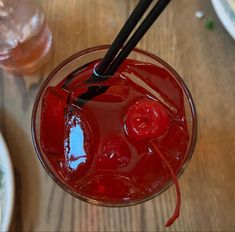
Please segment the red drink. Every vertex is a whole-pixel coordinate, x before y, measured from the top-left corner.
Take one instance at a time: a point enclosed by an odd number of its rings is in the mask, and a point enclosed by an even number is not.
[[[191,97],[180,77],[166,64],[161,60],[153,55],[147,54],[139,50],[134,51],[143,61],[128,59],[124,62],[115,76],[105,81],[91,84],[85,83],[91,75],[95,66],[102,54],[93,57],[93,61],[77,74],[68,75],[74,68],[74,60],[82,58],[89,62],[84,56],[105,51],[106,47],[99,47],[78,54],[68,60],[52,73],[38,95],[34,109],[33,118],[33,133],[35,145],[40,158],[44,166],[52,177],[67,191],[75,196],[96,204],[109,205],[130,205],[150,198],[164,191],[172,182],[172,177],[169,167],[174,175],[182,173],[192,154],[195,143],[195,114]],[[102,87],[107,89],[100,94],[95,96],[94,91],[98,91]],[[86,93],[89,89],[92,96]],[[57,80],[53,80],[57,74]]]

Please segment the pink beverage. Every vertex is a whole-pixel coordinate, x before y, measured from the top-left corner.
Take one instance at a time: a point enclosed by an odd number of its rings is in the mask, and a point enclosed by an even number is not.
[[[6,70],[17,74],[28,75],[38,71],[45,63],[48,57],[52,42],[52,37],[51,32],[46,22],[42,11],[35,1],[31,0],[21,0],[19,5],[19,0],[2,0],[0,6],[0,15],[1,19],[0,32],[0,40],[1,44],[0,49],[0,66]]]
[[[176,176],[182,173],[190,159],[195,145],[196,133],[195,129],[196,121],[194,108],[191,97],[183,81],[173,69],[158,57],[139,50],[133,51],[131,55],[122,65],[114,76],[105,81],[94,84],[86,83],[108,47],[97,47],[77,54],[67,60],[50,75],[42,87],[37,98],[34,108],[32,124],[34,141],[37,152],[42,163],[48,172],[59,185],[74,196],[92,203],[109,206],[124,206],[142,202],[159,194],[168,188],[173,179],[179,192]],[[169,226],[175,219],[171,218],[168,224]]]

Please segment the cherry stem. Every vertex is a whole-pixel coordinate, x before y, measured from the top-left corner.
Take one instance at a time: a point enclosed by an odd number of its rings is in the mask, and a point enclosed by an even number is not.
[[[179,185],[179,183],[175,174],[170,164],[159,149],[158,149],[157,145],[152,142],[151,143],[151,144],[154,149],[164,163],[167,167],[173,180],[176,190],[177,198],[176,205],[174,213],[168,220],[165,226],[168,227],[172,225],[179,216],[180,212],[181,199],[181,195]]]

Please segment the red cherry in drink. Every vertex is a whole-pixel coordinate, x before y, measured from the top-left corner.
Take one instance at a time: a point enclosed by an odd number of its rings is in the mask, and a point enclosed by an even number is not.
[[[126,130],[128,135],[136,140],[144,140],[148,139],[159,138],[163,136],[168,132],[169,126],[169,118],[168,114],[163,106],[158,102],[154,100],[146,99],[140,99],[129,107],[126,117]]]

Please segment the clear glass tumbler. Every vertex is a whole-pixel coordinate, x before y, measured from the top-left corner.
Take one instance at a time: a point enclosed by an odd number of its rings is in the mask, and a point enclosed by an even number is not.
[[[166,190],[170,186],[174,183],[172,180],[167,181],[162,188],[150,195],[147,195],[141,199],[131,200],[121,200],[118,202],[105,202],[96,200],[81,194],[73,189],[66,181],[66,178],[62,179],[54,170],[43,150],[41,144],[41,139],[40,135],[41,131],[42,103],[43,97],[48,87],[54,87],[75,70],[93,61],[101,59],[108,50],[109,46],[99,46],[79,52],[67,59],[54,70],[48,77],[43,84],[37,96],[34,106],[32,117],[32,134],[34,146],[39,159],[47,172],[58,185],[75,197],[91,203],[106,206],[128,206],[148,200],[158,195]],[[185,170],[192,156],[195,147],[196,139],[196,133],[197,123],[194,103],[190,93],[187,87],[181,78],[168,64],[158,57],[150,53],[138,49],[134,49],[128,58],[132,59],[163,67],[172,74],[182,90],[185,108],[186,118],[189,136],[189,142],[187,148],[186,155],[181,167],[179,169],[177,174],[178,178]]]
[[[51,31],[45,21],[44,14],[38,1],[30,0],[0,0],[0,67],[8,71],[18,74],[31,74],[37,71],[44,64],[51,47],[52,39]]]

